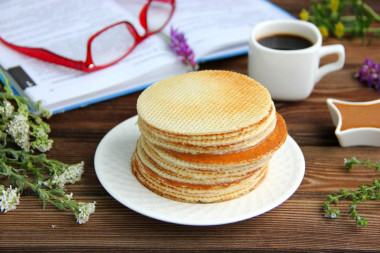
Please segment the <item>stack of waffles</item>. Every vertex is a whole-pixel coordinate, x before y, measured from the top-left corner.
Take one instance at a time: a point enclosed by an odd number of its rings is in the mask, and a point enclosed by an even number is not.
[[[141,134],[138,140],[132,161],[132,172],[143,185],[157,194],[173,200],[192,203],[213,203],[233,199],[248,193],[256,187],[264,178],[268,169],[268,163],[276,150],[282,146],[287,136],[287,130],[283,118],[277,113],[268,91],[258,83],[244,75],[227,71],[210,71],[193,72],[172,77],[156,83],[145,90],[140,96],[137,103],[138,119],[138,124]]]

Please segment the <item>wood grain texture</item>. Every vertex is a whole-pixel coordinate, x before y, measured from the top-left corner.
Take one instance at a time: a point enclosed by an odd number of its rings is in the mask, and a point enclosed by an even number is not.
[[[80,201],[97,201],[96,211],[91,217],[89,222],[83,225],[77,224],[71,211],[60,211],[49,205],[43,211],[41,201],[29,191],[24,191],[20,204],[15,211],[0,215],[0,252],[112,252],[129,251],[148,252],[160,250],[169,251],[241,251],[252,252],[259,251],[326,252],[330,251],[343,252],[376,251],[380,250],[380,203],[364,203],[359,206],[359,212],[370,220],[366,228],[357,228],[352,220],[347,217],[348,201],[339,205],[342,216],[334,220],[324,218],[322,208],[326,195],[342,188],[356,189],[360,183],[370,183],[373,178],[380,177],[380,173],[366,168],[348,171],[343,167],[343,160],[353,156],[364,159],[380,160],[380,149],[372,147],[357,147],[341,148],[334,134],[334,127],[327,108],[326,99],[333,98],[351,101],[367,101],[380,98],[380,93],[361,85],[352,76],[363,63],[365,57],[371,57],[375,62],[380,62],[380,40],[373,41],[372,46],[362,46],[360,40],[344,41],[329,38],[324,44],[342,43],[346,51],[346,62],[343,70],[325,76],[317,85],[309,98],[301,102],[276,102],[277,109],[286,120],[289,133],[301,147],[306,161],[306,172],[303,182],[295,194],[280,206],[255,218],[228,225],[199,227],[195,226],[184,226],[166,223],[143,216],[121,205],[106,192],[97,179],[94,168],[94,154],[98,144],[107,132],[122,121],[136,114],[136,102],[139,92],[104,102],[54,116],[49,120],[52,130],[51,136],[55,141],[53,150],[48,153],[49,157],[69,163],[85,161],[85,172],[81,181],[68,187],[68,191],[73,193],[75,198]],[[202,64],[200,69],[222,69],[247,74],[247,55]],[[309,8],[310,0],[275,0],[273,2],[296,16],[302,8]],[[380,0],[367,1],[378,12],[380,12]]]

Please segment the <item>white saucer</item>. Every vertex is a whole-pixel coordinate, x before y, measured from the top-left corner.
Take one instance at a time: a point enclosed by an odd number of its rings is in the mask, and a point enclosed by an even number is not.
[[[339,109],[334,103],[349,105],[364,106],[368,106],[375,105],[380,103],[380,99],[372,101],[360,102],[350,102],[336,99],[328,98],[327,101],[328,108],[334,124],[336,126],[335,135],[336,135],[340,145],[343,147],[358,146],[367,146],[380,147],[380,128],[374,127],[359,127],[343,130],[341,129],[344,119],[343,121],[342,115]],[[378,113],[370,116],[378,117]],[[367,122],[363,121],[361,123],[365,124]]]
[[[101,183],[111,196],[127,207],[139,213],[152,218],[168,222],[187,225],[217,225],[231,223],[251,218],[269,211],[287,200],[298,188],[303,178],[305,170],[305,161],[301,150],[295,141],[289,136],[281,149],[276,152],[270,162],[268,172],[262,183],[254,190],[248,194],[239,198],[225,202],[213,204],[192,204],[173,201],[159,196],[147,189],[138,182],[131,171],[131,158],[134,151],[136,142],[140,134],[137,124],[137,116],[134,116],[113,128],[102,140],[99,144],[96,151],[94,161],[96,173]]]

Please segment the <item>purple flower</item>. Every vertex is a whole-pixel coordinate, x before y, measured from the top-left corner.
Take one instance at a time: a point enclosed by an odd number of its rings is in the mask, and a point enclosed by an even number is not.
[[[170,35],[171,40],[171,44],[168,46],[177,54],[178,54],[180,60],[185,64],[190,65],[193,70],[196,70],[198,66],[196,62],[195,61],[195,56],[193,51],[187,43],[186,39],[184,35],[184,34],[173,28],[171,28]]]
[[[379,91],[380,87],[380,80],[379,75],[380,77],[380,71],[379,64],[375,62],[373,62],[370,58],[366,58],[368,59],[365,59],[364,64],[355,75],[355,76],[361,83],[366,84],[367,84],[368,87],[372,87]]]

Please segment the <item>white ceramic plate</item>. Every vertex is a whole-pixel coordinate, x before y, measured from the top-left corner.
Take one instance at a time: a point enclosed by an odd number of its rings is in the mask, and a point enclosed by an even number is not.
[[[289,136],[284,144],[271,159],[266,177],[257,188],[248,194],[239,198],[225,202],[213,204],[190,204],[170,200],[155,194],[140,184],[131,172],[131,158],[134,151],[136,142],[140,134],[137,124],[137,116],[134,116],[113,128],[100,142],[95,153],[95,167],[96,173],[101,183],[111,196],[127,207],[143,215],[159,220],[178,224],[191,225],[217,225],[231,223],[251,218],[269,211],[287,200],[298,188],[303,178],[305,170],[305,162],[302,152],[296,142]]]

